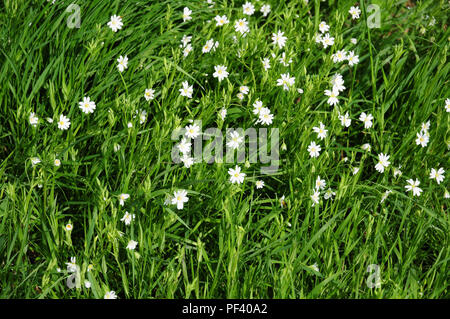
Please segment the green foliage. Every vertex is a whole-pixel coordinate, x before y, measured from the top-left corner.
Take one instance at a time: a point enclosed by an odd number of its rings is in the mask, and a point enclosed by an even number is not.
[[[81,28],[69,28],[66,22],[71,13],[65,11],[71,1],[54,2],[6,0],[0,11],[0,261],[0,298],[101,298],[112,289],[121,298],[449,298],[449,200],[444,198],[449,177],[439,184],[429,178],[431,167],[449,169],[449,115],[445,109],[445,98],[449,98],[448,27],[449,1],[373,1],[381,6],[381,29],[367,29],[364,11],[359,20],[352,20],[348,11],[355,1],[269,1],[272,10],[265,19],[259,11],[263,1],[253,1],[257,10],[251,18],[242,14],[242,1],[218,1],[211,9],[205,1],[77,1],[81,9]],[[242,185],[230,184],[227,170],[235,165],[197,163],[188,169],[171,161],[172,131],[189,124],[188,120],[202,120],[203,128],[214,127],[221,129],[255,126],[252,105],[259,98],[275,114],[271,127],[280,128],[281,166],[276,175],[260,175],[260,164],[243,167],[247,175]],[[337,106],[328,106],[325,92],[334,73],[342,73],[346,87]],[[337,193],[335,197],[312,207],[310,198],[318,175]],[[91,288],[68,289],[66,265],[74,255],[82,280],[91,282]],[[317,139],[311,128],[323,122],[328,130],[319,158],[310,158],[306,147]],[[320,21],[327,21],[336,44],[326,49],[314,42]],[[352,68],[346,63],[334,64],[330,56],[339,49],[354,50],[361,61]],[[189,200],[181,211],[163,202],[177,189],[187,189]],[[372,289],[366,286],[369,264],[380,265],[381,287]],[[421,124],[430,121],[430,141],[424,149],[414,143]],[[424,193],[415,198],[404,187],[408,178],[419,178]],[[285,92],[275,81],[287,71],[295,78],[295,88]],[[391,165],[383,174],[374,170],[378,153],[389,153]],[[94,114],[83,114],[77,105],[87,95],[97,104]],[[251,31],[245,38],[234,31],[234,21],[246,17]],[[272,45],[272,33],[282,30],[288,38],[285,49]],[[180,42],[184,34],[192,36],[193,51],[184,59]],[[212,76],[215,65],[226,65],[230,76],[221,82]],[[124,27],[113,33],[107,24],[113,14],[121,15]],[[201,54],[201,47],[212,37],[220,43],[216,52]],[[179,96],[182,81],[194,85],[193,100]],[[358,119],[360,112],[372,113],[374,125],[368,130]],[[61,113],[72,121],[68,131],[60,131],[56,124]],[[117,71],[117,60],[120,55],[129,57],[128,69],[121,73]],[[349,112],[353,125],[343,128],[337,115]],[[215,24],[215,15],[227,15],[231,23],[218,28]],[[128,227],[121,220],[126,210],[137,217]],[[241,102],[236,96],[241,85],[249,86],[249,93]],[[192,10],[193,20],[183,22],[182,13],[186,5]],[[155,99],[147,102],[144,97],[145,88],[155,88]],[[287,67],[277,62],[283,51],[293,62]],[[40,118],[36,128],[28,122],[31,111]],[[121,192],[131,194],[123,207],[118,204]],[[139,243],[135,251],[125,249],[130,238]],[[261,59],[271,58],[271,68],[265,71]],[[146,111],[147,120],[141,125],[137,112]],[[229,110],[224,122],[217,113],[223,108]],[[265,188],[256,190],[255,182],[262,178]],[[401,165],[402,176],[393,176],[393,170]],[[370,153],[360,147],[366,142],[372,146]],[[42,162],[32,166],[31,157],[38,157]],[[67,223],[73,224],[73,231],[64,230]],[[61,166],[55,167],[54,159],[61,159]],[[284,194],[285,206],[279,203]],[[382,201],[387,190],[392,192]]]

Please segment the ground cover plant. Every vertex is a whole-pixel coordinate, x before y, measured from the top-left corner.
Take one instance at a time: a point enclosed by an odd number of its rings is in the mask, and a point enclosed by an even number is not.
[[[0,298],[445,298],[449,296],[449,256],[448,177],[450,140],[449,123],[450,102],[448,50],[450,37],[448,26],[449,1],[437,1],[317,1],[172,1],[34,1],[4,0],[0,16]],[[251,152],[251,129],[258,133],[258,156]],[[223,159],[218,148],[212,153],[214,134],[222,135]]]

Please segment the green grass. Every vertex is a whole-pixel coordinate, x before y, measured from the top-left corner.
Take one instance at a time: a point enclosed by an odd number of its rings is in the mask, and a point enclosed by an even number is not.
[[[0,298],[100,298],[113,289],[120,298],[449,298],[450,225],[447,200],[450,138],[449,115],[445,109],[445,99],[450,98],[448,52],[449,46],[448,1],[372,1],[381,5],[381,28],[368,29],[364,11],[359,20],[352,20],[348,11],[355,1],[269,1],[272,10],[265,19],[259,11],[263,1],[252,1],[257,11],[250,17],[242,13],[242,1],[217,1],[212,9],[203,1],[77,1],[81,9],[81,27],[72,29],[66,26],[68,2],[5,0],[0,12]],[[260,175],[261,164],[240,165],[247,175],[242,185],[230,184],[228,170],[234,163],[196,163],[188,169],[171,161],[172,131],[189,124],[188,119],[201,120],[204,128],[263,127],[253,121],[252,105],[259,97],[275,116],[271,127],[280,129],[280,169],[273,175]],[[334,73],[342,73],[347,89],[340,93],[338,106],[328,106],[325,92]],[[91,281],[92,288],[68,289],[66,263],[74,256],[83,280]],[[311,196],[318,174],[337,195],[312,207]],[[327,21],[336,44],[326,49],[314,41],[320,21]],[[334,64],[330,56],[339,49],[354,50],[361,62],[351,68],[345,62]],[[188,189],[189,200],[181,211],[163,201],[177,189]],[[380,265],[381,287],[369,288],[366,284],[369,264]],[[414,142],[422,123],[430,121],[430,142],[423,148]],[[295,78],[295,88],[285,92],[275,81],[287,71]],[[83,114],[77,104],[87,95],[97,104],[94,114]],[[405,190],[406,180],[419,178],[423,192],[418,198]],[[250,34],[242,38],[234,29],[234,21],[246,17],[249,22]],[[184,34],[192,36],[193,51],[184,59],[179,42]],[[389,154],[391,164],[382,174],[375,170],[378,153]],[[284,50],[272,45],[271,35],[281,29],[288,38]],[[115,34],[106,24],[114,14],[122,16],[124,27]],[[221,82],[212,76],[215,65],[226,65],[230,76]],[[431,168],[444,167],[446,178],[439,184],[429,178]],[[220,42],[216,52],[202,54],[200,49],[210,37]],[[194,85],[193,100],[179,96],[182,81]],[[72,121],[68,131],[58,130],[56,122],[62,112]],[[362,111],[374,116],[372,129],[365,129],[358,117]],[[312,140],[322,146],[319,158],[310,158],[307,148]],[[311,129],[322,121],[329,132],[323,141]],[[116,66],[119,55],[128,55],[128,69],[119,74]],[[216,28],[214,16],[226,14],[231,23]],[[353,123],[345,129],[337,118],[348,111]],[[125,211],[137,215],[129,227],[120,221]],[[294,61],[286,68],[277,61],[283,51]],[[184,23],[181,15],[185,5],[192,10],[193,19]],[[144,89],[155,88],[155,99],[149,102],[144,99]],[[242,84],[251,89],[241,102],[236,96]],[[139,109],[149,113],[143,125],[134,116]],[[123,207],[119,205],[118,194],[131,194]],[[265,72],[260,61],[270,57],[272,67]],[[35,128],[29,122],[30,111],[40,118]],[[130,238],[139,243],[134,251],[125,249]],[[223,122],[217,114],[223,107],[229,111]],[[256,190],[255,180],[264,180],[265,188]],[[401,166],[402,176],[393,176],[394,168]],[[32,166],[30,158],[39,157],[42,163]],[[363,143],[370,143],[371,151],[362,150]],[[282,208],[279,200],[284,194],[287,204]],[[73,231],[65,231],[65,224],[73,223]],[[55,157],[62,161],[60,168],[53,165]],[[351,171],[354,167],[361,168],[355,176]],[[387,189],[392,192],[381,202]],[[433,16],[437,24],[428,25]]]

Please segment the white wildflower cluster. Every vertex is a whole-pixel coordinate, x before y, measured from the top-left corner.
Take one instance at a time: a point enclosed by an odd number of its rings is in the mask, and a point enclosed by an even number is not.
[[[243,100],[246,94],[247,96],[249,92],[249,87],[244,85],[243,85],[239,87],[239,91],[237,95],[237,96],[239,100]]]
[[[257,124],[260,123],[264,125],[268,125],[272,124],[274,116],[271,112],[269,108],[263,106],[263,102],[261,100],[257,99],[253,104],[253,114],[254,114],[259,117],[258,118],[255,123]]]
[[[419,133],[417,133],[417,137],[415,141],[417,145],[419,145],[422,147],[426,147],[429,141],[430,136],[429,131],[430,125],[430,121],[429,121],[425,123],[422,123],[421,128]]]
[[[196,123],[188,125],[185,128],[185,136],[180,142],[177,146],[179,150],[183,155],[182,154],[181,160],[186,168],[187,168],[191,167],[194,163],[194,158],[190,156],[192,144],[190,140],[196,138],[201,134],[200,130],[201,130],[199,126]]]
[[[328,188],[325,192],[326,185],[326,181],[319,176],[318,175],[315,181],[315,183],[312,195],[310,196],[312,201],[312,207],[320,203],[320,197],[322,190],[323,192],[323,196],[325,200],[331,199],[337,194],[330,188]]]
[[[328,97],[327,103],[332,106],[334,106],[339,103],[339,101],[338,97],[340,93],[346,89],[343,78],[341,74],[337,73],[332,77],[330,82],[332,87],[331,90],[325,90],[324,92],[325,96],[329,96]]]
[[[202,53],[208,53],[212,51],[214,51],[218,48],[219,44],[219,42],[218,41],[214,41],[214,39],[209,39],[202,48]]]
[[[316,34],[315,40],[317,44],[318,43],[322,44],[325,49],[330,46],[334,46],[334,37],[331,37],[329,33],[327,32],[330,30],[330,26],[324,21],[323,21],[319,24],[319,28],[320,34]]]
[[[193,49],[191,42],[192,36],[183,35],[180,46],[182,49],[184,58],[185,56],[186,58]]]
[[[354,51],[350,51],[348,52],[344,50],[339,50],[335,52],[337,53],[332,54],[331,57],[334,63],[338,63],[340,62],[347,61],[349,66],[353,66],[359,63],[359,56],[357,55],[355,55]]]

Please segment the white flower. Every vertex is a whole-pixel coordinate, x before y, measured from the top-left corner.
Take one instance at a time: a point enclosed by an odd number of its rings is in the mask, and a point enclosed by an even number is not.
[[[405,187],[408,192],[411,191],[413,192],[413,196],[420,196],[422,189],[418,187],[420,184],[420,182],[417,178],[415,181],[412,179],[408,179],[410,180],[407,180],[408,185],[405,186]]]
[[[34,112],[31,112],[29,116],[29,122],[32,126],[36,126],[38,124],[38,120],[39,120],[37,116],[36,116]]]
[[[284,32],[278,31],[278,33],[273,33],[272,36],[273,43],[274,45],[278,45],[280,49],[284,47],[286,43],[287,37],[283,36],[284,34]]]
[[[274,117],[273,113],[272,115],[269,108],[263,107],[259,112],[259,118],[256,123],[261,123],[265,125],[270,125],[272,122]]]
[[[347,59],[347,52],[344,50],[338,50],[334,55],[333,53],[332,58],[334,63],[341,62]]]
[[[34,157],[30,159],[32,164],[32,166],[34,166],[42,161],[38,158],[36,157]]]
[[[429,141],[429,136],[427,132],[420,131],[422,132],[418,133],[417,134],[417,139],[415,141],[417,145],[421,145],[422,147],[426,147]]]
[[[450,193],[446,190],[444,194],[444,198],[446,199],[450,198]]]
[[[350,51],[347,56],[347,61],[348,59],[349,66],[351,66],[355,65],[359,63],[359,57],[358,55],[354,55],[354,51]]]
[[[361,10],[357,7],[352,6],[349,11],[349,12],[352,16],[352,19],[359,19],[360,17]]]
[[[120,150],[121,146],[119,144],[115,143],[113,147],[114,151],[114,152],[118,152]]]
[[[323,190],[326,186],[326,181],[320,178],[320,176],[318,176],[315,183],[315,189],[318,190]]]
[[[219,82],[220,82],[225,78],[227,78],[229,74],[227,71],[227,67],[222,65],[217,65],[214,67],[215,71],[213,74],[213,77],[218,78]]]
[[[436,24],[436,20],[435,17],[432,16],[428,25],[430,26],[434,26]]]
[[[263,13],[264,18],[265,17],[269,14],[271,10],[271,6],[267,4],[265,4],[261,7],[260,12]]]
[[[387,190],[382,196],[381,201],[379,202],[383,203],[391,192],[393,191],[391,190]]]
[[[402,171],[400,170],[400,166],[399,168],[394,168],[394,172],[393,173],[394,177],[399,176],[400,176],[402,175]]]
[[[219,114],[222,120],[222,122],[225,118],[227,114],[227,110],[228,109],[222,108]]]
[[[326,138],[328,130],[325,129],[325,125],[321,122],[319,122],[319,127],[313,127],[313,131],[318,134],[318,139],[319,137],[322,141],[325,137]]]
[[[191,52],[193,48],[192,48],[191,44],[187,44],[185,48],[184,46],[183,52],[183,56],[186,57],[187,57],[190,52]]]
[[[328,104],[333,106],[339,103],[339,101],[337,97],[339,96],[339,92],[337,90],[333,89],[331,90],[326,90],[325,89],[324,94],[329,97],[327,101]]]
[[[332,46],[334,43],[334,37],[329,37],[331,36],[327,33],[328,34],[324,34],[326,35],[322,37],[322,41],[321,41],[325,49],[326,48],[329,46]]]
[[[329,199],[336,195],[337,194],[333,191],[332,190],[331,188],[328,188],[324,195],[325,200],[326,199]]]
[[[116,32],[121,29],[123,25],[121,16],[114,15],[112,17],[111,15],[111,20],[106,24],[113,30],[111,31]]]
[[[185,127],[186,131],[185,135],[189,138],[193,139],[197,138],[200,133],[200,128],[197,124],[193,123],[195,124],[189,125]]]
[[[378,172],[383,173],[385,168],[387,168],[390,164],[389,160],[390,156],[382,153],[381,153],[379,154],[378,155],[378,162],[375,167],[375,168]]]
[[[351,124],[351,120],[347,111],[346,114],[344,116],[340,115],[338,117],[341,122],[341,125],[345,127],[349,127]]]
[[[145,89],[145,91],[144,96],[147,101],[149,101],[155,98],[154,97],[155,90],[151,88],[147,88],[149,89]]]
[[[185,138],[183,138],[179,144],[177,146],[180,151],[184,154],[190,152],[191,148],[191,142],[190,142]]]
[[[330,27],[325,23],[327,22],[322,21],[319,25],[319,29],[321,33],[324,33],[330,30],[329,29]]]
[[[181,38],[181,43],[183,44],[179,45],[183,48],[185,47],[191,42],[192,36],[183,35],[182,40]]]
[[[231,168],[228,171],[229,176],[230,174],[230,181],[233,185],[235,183],[239,184],[243,183],[244,179],[244,178],[246,175],[245,173],[241,173],[241,168],[237,165],[236,164],[235,169]]]
[[[233,131],[230,135],[231,140],[226,144],[229,147],[233,149],[233,150],[238,148],[240,144],[243,140],[243,137],[239,136],[239,134],[237,131]]]
[[[334,90],[338,92],[344,91],[346,89],[344,85],[344,81],[342,75],[338,73],[334,75],[333,76],[330,82]]]
[[[183,13],[182,17],[184,22],[192,19],[192,17],[190,16],[192,12],[188,7],[184,7]]]
[[[177,190],[179,191],[174,191],[174,194],[171,200],[171,203],[177,205],[177,209],[179,210],[183,209],[184,205],[184,203],[188,202],[189,198],[187,196],[187,191],[185,190]]]
[[[132,128],[133,126],[132,122],[128,122],[127,125],[128,128]]]
[[[288,66],[292,63],[292,59],[290,57],[288,61],[286,55],[286,54],[287,53],[283,52],[281,57],[279,59],[280,63],[284,65],[284,66]]]
[[[431,169],[430,178],[431,179],[435,179],[438,184],[443,181],[445,177],[444,178],[444,173],[445,173],[444,169],[442,167],[437,170],[433,168]]]
[[[263,109],[263,105],[262,101],[260,101],[259,99],[257,100],[253,103],[253,108],[254,106],[253,112],[255,115],[259,115],[262,109]]]
[[[364,127],[367,129],[373,126],[372,125],[373,116],[370,114],[367,115],[365,112],[362,112],[359,118],[359,120],[363,122],[364,123]]]
[[[73,229],[73,225],[69,223],[67,225],[66,223],[65,230],[68,231],[72,231]]]
[[[240,19],[235,22],[235,31],[241,33],[241,35],[245,36],[246,33],[249,32],[249,29],[247,20],[244,18],[245,19]]]
[[[54,161],[54,165],[57,167],[59,167],[61,165],[61,161],[59,159],[55,159]]]
[[[316,188],[313,192],[313,195],[311,195],[312,202],[313,200],[312,207],[313,207],[317,204],[319,204],[320,196],[320,194],[318,190]]]
[[[202,49],[202,53],[208,53],[212,50],[215,51],[219,44],[219,42],[218,41],[214,42],[214,39],[209,39],[203,47]]]
[[[71,261],[67,263],[66,262],[67,268],[67,272],[72,273],[77,271],[76,258],[77,257],[71,257]]]
[[[308,147],[307,150],[309,153],[311,157],[318,157],[320,153],[321,149],[321,146],[316,144],[313,140]]]
[[[363,144],[362,147],[363,150],[368,151],[370,152],[371,150],[371,145],[367,143],[365,144]]]
[[[164,205],[167,206],[170,204],[171,204],[172,198],[170,195],[166,195],[165,202],[164,200]]]
[[[131,221],[135,219],[135,214],[130,214],[127,210],[124,215],[121,219],[121,221],[125,223],[125,225],[130,225]]]
[[[109,291],[104,295],[104,299],[117,299],[117,295],[116,295],[115,291]]]
[[[248,94],[249,92],[249,87],[247,86],[240,86],[239,89],[240,92],[244,94]]]
[[[89,289],[91,287],[91,283],[89,281],[85,280],[84,284],[87,289]]]
[[[430,127],[430,121],[425,122],[427,123],[422,123],[421,126],[421,131],[428,132]]]
[[[264,58],[262,61],[263,66],[265,70],[267,70],[271,67],[270,64],[270,60],[268,58]]]
[[[353,175],[355,175],[359,172],[360,168],[358,167],[354,167],[352,171]]]
[[[139,243],[133,240],[130,240],[127,245],[126,249],[133,250],[135,249],[138,244]]]
[[[279,199],[280,207],[283,208],[287,206],[285,199],[285,195],[284,195]]]
[[[295,77],[290,77],[290,74],[288,73],[286,74],[281,74],[281,78],[279,79],[277,79],[277,86],[283,86],[284,91],[285,90],[289,90],[289,87],[293,86],[295,83]]]
[[[70,126],[70,119],[62,114],[61,113],[58,123],[58,128],[62,130],[67,130]]]
[[[322,35],[323,34],[316,34],[315,37],[315,42],[318,43],[322,43],[323,38]]]
[[[183,161],[184,167],[188,168],[193,165],[194,161],[194,159],[188,155],[187,154],[183,154],[183,155],[181,159],[182,163]]]
[[[220,16],[218,15],[214,18],[216,22],[216,26],[222,26],[229,23],[229,21],[226,15]]]
[[[445,101],[445,108],[446,112],[450,112],[450,98],[447,98]]]
[[[96,108],[96,105],[94,101],[91,101],[89,97],[84,97],[82,102],[79,102],[79,107],[85,114],[92,113],[93,113]]]
[[[255,9],[252,3],[248,2],[246,2],[243,6],[243,13],[250,16],[254,14],[255,10]]]
[[[121,206],[124,206],[125,199],[126,201],[130,196],[129,194],[123,193],[119,195],[119,202]]]
[[[355,38],[351,38],[350,42],[355,45],[357,44],[357,39]]]
[[[182,88],[179,89],[180,93],[180,95],[188,98],[192,98],[193,88],[193,86],[189,86],[189,85],[188,81],[184,81],[183,83],[182,81]]]
[[[119,70],[119,72],[123,72],[128,66],[128,60],[127,56],[123,57],[124,56],[120,56],[117,60],[118,64],[117,66]]]
[[[263,188],[264,186],[264,181],[260,180],[259,180],[254,184],[256,184],[256,188],[259,189]]]
[[[147,112],[144,110],[139,110],[138,114],[139,113],[140,124],[146,123],[145,122],[147,118]]]

